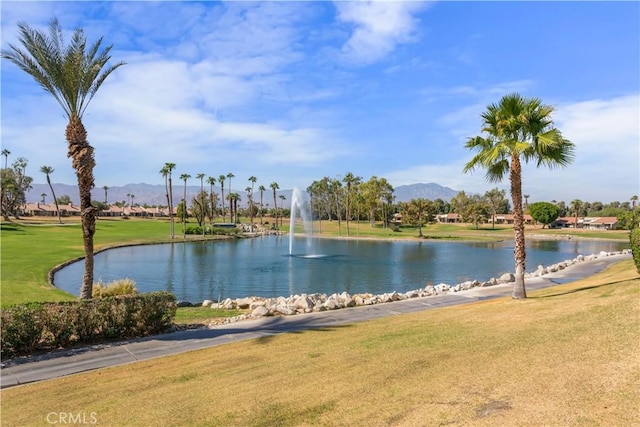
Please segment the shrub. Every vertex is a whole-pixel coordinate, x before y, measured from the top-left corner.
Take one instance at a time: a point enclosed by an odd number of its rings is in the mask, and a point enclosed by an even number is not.
[[[637,271],[640,273],[640,227],[636,227],[631,230],[630,235],[630,244],[633,256]]]
[[[90,300],[52,303],[33,303],[0,310],[0,354],[3,359],[30,353],[34,351],[67,347],[72,344],[89,343],[106,340],[121,339],[140,337],[165,331],[172,325],[176,312],[176,299],[173,294],[166,292],[154,292],[152,293],[122,296],[112,296]]]
[[[125,279],[115,280],[106,284],[102,283],[101,281],[94,283],[92,293],[92,298],[100,298],[119,295],[128,295],[137,294],[136,282],[128,278]]]

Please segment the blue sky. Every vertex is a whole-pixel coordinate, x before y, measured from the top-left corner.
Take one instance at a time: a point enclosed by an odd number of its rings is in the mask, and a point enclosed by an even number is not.
[[[105,44],[113,44],[112,59],[128,62],[108,78],[86,111],[84,122],[96,154],[96,186],[119,186],[129,183],[163,184],[159,171],[166,161],[176,163],[176,175],[192,174],[191,185],[199,185],[195,177],[199,172],[214,177],[234,173],[232,188],[243,191],[253,174],[264,187],[275,181],[283,189],[308,186],[313,180],[352,173],[365,179],[375,176],[387,178],[393,186],[431,181],[458,190],[482,194],[497,185],[485,181],[483,170],[464,175],[461,168],[474,155],[463,147],[467,139],[480,133],[480,114],[491,103],[512,92],[538,97],[555,107],[554,120],[560,131],[576,145],[576,160],[568,168],[551,170],[525,166],[523,188],[530,202],[544,200],[626,201],[640,193],[640,2],[364,2],[305,1],[301,2],[21,2],[1,1],[2,48],[16,41],[18,20],[43,29],[54,15],[67,30],[82,26],[91,42],[104,35]],[[62,108],[28,76],[3,59],[1,66],[1,147],[29,160],[28,172],[38,184],[45,182],[39,166],[54,166],[53,182],[75,184],[75,176],[66,152]],[[507,180],[497,186],[508,191]]]

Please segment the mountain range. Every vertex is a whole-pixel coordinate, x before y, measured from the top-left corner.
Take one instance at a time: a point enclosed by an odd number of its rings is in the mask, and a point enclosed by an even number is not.
[[[138,184],[129,184],[118,187],[109,187],[107,191],[107,199],[108,203],[123,202],[130,203],[133,194],[133,204],[146,205],[167,205],[167,200],[165,186],[140,183]],[[403,202],[419,198],[434,200],[439,198],[448,202],[459,192],[435,183],[418,183],[409,185],[403,185],[394,188],[395,202]],[[27,194],[27,202],[43,202],[42,194],[47,194],[44,198],[45,203],[53,203],[51,192],[48,184],[32,184],[32,188]],[[56,197],[69,196],[73,204],[79,204],[78,191],[77,186],[65,184],[52,184]],[[184,185],[173,185],[173,198],[176,205],[183,197]],[[94,188],[92,192],[92,199],[101,202],[105,202],[105,192],[103,188]],[[187,200],[190,200],[200,192],[200,186],[191,186],[186,186]],[[287,201],[291,199],[292,189],[277,190],[277,197],[284,195]],[[263,196],[265,204],[272,202],[273,198],[272,190],[268,187]],[[239,193],[241,197],[242,206],[247,202],[246,192],[234,190],[232,186],[232,191]],[[255,200],[258,201],[259,194],[256,188],[255,193]],[[214,186],[214,191],[220,194],[220,188]],[[205,185],[204,190],[209,191],[209,186]],[[225,188],[225,195],[229,189]]]

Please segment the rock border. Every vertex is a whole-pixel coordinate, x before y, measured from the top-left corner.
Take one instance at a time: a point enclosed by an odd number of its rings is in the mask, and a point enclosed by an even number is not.
[[[484,282],[476,280],[463,282],[453,285],[443,283],[405,292],[394,291],[378,295],[363,293],[351,295],[346,292],[336,293],[329,295],[320,293],[283,296],[268,298],[256,296],[232,299],[228,298],[220,302],[206,300],[199,304],[182,301],[177,302],[179,307],[200,306],[210,307],[216,309],[250,309],[251,313],[215,320],[207,325],[211,327],[222,324],[234,323],[243,320],[282,315],[286,316],[333,310],[352,307],[394,302],[412,298],[436,296],[442,294],[468,291],[478,287],[487,287],[515,282],[515,276],[511,273],[506,273],[497,278],[492,278]],[[563,270],[575,264],[610,256],[631,254],[631,249],[625,249],[621,251],[609,252],[603,251],[599,253],[586,256],[580,255],[573,259],[560,262],[547,267],[539,265],[535,271],[525,274],[525,279],[540,277]]]

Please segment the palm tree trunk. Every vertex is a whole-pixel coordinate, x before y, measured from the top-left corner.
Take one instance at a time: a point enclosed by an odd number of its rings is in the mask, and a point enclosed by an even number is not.
[[[93,237],[95,233],[96,210],[91,204],[91,190],[94,186],[93,169],[95,165],[94,150],[87,140],[87,133],[81,119],[72,115],[66,129],[66,139],[68,143],[68,157],[72,158],[72,164],[77,176],[79,192],[84,251],[85,255],[83,276],[80,295],[81,299],[92,299],[94,259],[94,246]]]
[[[512,298],[517,299],[521,299],[526,298],[526,292],[524,279],[526,255],[525,242],[524,222],[522,200],[521,162],[517,154],[512,157],[510,172],[511,190],[512,201],[514,208],[514,247],[515,269],[515,281],[512,293]]]
[[[52,186],[50,178],[48,174],[46,176],[48,184],[52,193],[52,197],[53,197],[56,208],[56,211],[59,224],[62,224],[60,212],[58,204],[53,187]]]

